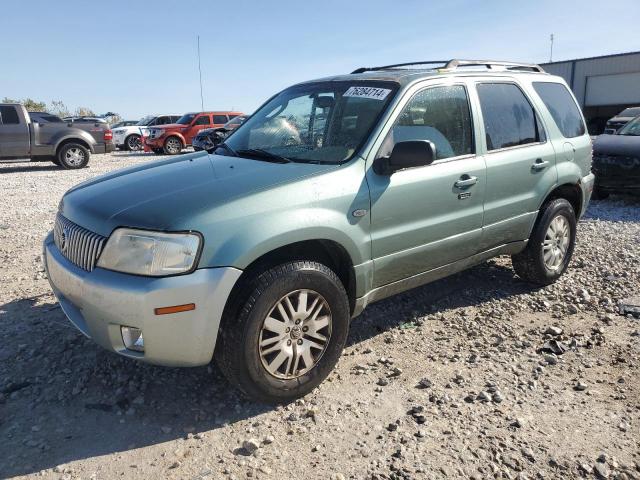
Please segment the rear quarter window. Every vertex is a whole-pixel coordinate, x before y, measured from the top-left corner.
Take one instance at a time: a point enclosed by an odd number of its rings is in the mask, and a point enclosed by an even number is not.
[[[583,136],[586,130],[579,108],[571,95],[565,86],[559,83],[543,82],[533,82],[533,87],[549,111],[557,127],[565,138],[571,138]]]
[[[15,107],[11,106],[0,106],[0,124],[19,124],[19,118]]]

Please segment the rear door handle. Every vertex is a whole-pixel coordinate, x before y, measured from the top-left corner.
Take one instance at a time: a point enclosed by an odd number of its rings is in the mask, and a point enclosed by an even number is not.
[[[454,184],[455,187],[460,188],[468,187],[476,184],[478,179],[477,177],[465,175],[458,180]]]
[[[531,168],[536,171],[541,170],[545,168],[549,165],[549,161],[543,161],[543,160],[539,158],[540,159],[536,159],[535,163],[533,164]]]

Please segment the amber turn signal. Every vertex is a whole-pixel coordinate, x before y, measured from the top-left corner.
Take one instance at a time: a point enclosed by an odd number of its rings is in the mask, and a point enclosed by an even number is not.
[[[170,314],[188,311],[195,310],[196,307],[194,303],[172,306],[157,308],[154,309],[154,313],[157,315],[161,315]]]

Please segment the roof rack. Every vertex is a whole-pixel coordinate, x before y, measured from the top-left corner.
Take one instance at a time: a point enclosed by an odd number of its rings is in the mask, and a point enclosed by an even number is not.
[[[363,73],[367,71],[374,71],[391,69],[400,67],[420,65],[431,65],[436,64],[443,65],[437,69],[443,71],[454,71],[461,67],[480,66],[484,66],[490,70],[515,70],[530,71],[544,73],[544,69],[537,64],[529,63],[510,62],[489,60],[473,60],[454,59],[447,61],[426,61],[412,62],[375,67],[362,67],[353,71],[352,74]]]

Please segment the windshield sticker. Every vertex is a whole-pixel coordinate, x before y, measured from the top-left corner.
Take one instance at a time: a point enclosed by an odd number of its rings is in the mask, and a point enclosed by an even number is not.
[[[384,100],[391,91],[390,89],[370,87],[356,86],[352,86],[344,93],[343,97],[353,97],[368,98],[378,100]]]

